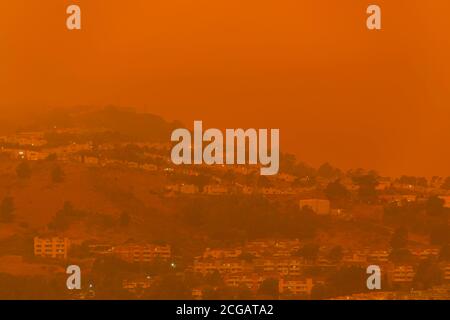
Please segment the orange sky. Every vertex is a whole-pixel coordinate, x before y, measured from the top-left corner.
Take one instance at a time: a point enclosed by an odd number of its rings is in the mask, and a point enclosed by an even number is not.
[[[132,106],[189,124],[195,119],[203,120],[206,127],[260,127],[281,129],[281,150],[295,153],[300,158],[313,165],[328,161],[344,169],[355,167],[374,168],[385,174],[450,175],[450,58],[450,2],[446,0],[344,1],[328,0],[107,0],[1,0],[0,5],[0,106],[1,110],[84,105],[109,105]],[[365,8],[374,2],[382,6],[383,13],[383,32],[370,32],[365,27]],[[65,26],[65,8],[75,2],[82,7],[82,31],[68,31]]]

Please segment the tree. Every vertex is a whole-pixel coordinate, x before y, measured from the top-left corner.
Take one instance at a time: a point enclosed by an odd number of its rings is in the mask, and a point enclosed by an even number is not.
[[[281,155],[280,153],[280,167],[282,171],[287,173],[292,174],[295,170],[296,161],[296,157],[294,155],[286,153],[282,153]]]
[[[315,300],[319,300],[329,298],[330,296],[329,288],[324,284],[320,283],[313,285],[313,287],[311,293],[311,299]]]
[[[49,154],[46,158],[47,161],[56,161],[57,159],[57,155],[56,153],[53,153]]]
[[[78,212],[75,210],[71,202],[67,201],[65,201],[62,209],[59,210],[48,225],[49,228],[54,230],[57,231],[63,231],[67,230],[70,224],[71,217],[72,217],[76,216]]]
[[[384,219],[387,223],[395,225],[409,226],[414,227],[417,223],[419,217],[423,211],[423,204],[416,202],[408,202],[406,201],[399,205],[396,203],[390,203],[384,206]]]
[[[301,162],[300,162],[296,164],[295,167],[293,174],[294,175],[299,178],[304,178],[309,177],[311,178],[316,176],[316,170],[305,163]]]
[[[54,166],[51,172],[51,176],[53,184],[54,183],[59,183],[64,181],[65,175],[62,169],[59,165],[55,165],[57,166]]]
[[[200,192],[203,192],[204,187],[211,182],[211,177],[207,175],[200,173],[199,175],[195,176],[192,177],[191,180],[194,185],[197,186]]]
[[[268,296],[272,298],[277,298],[279,294],[279,285],[278,280],[269,278],[267,279],[266,279],[262,282],[258,291],[259,294],[264,296]]]
[[[26,161],[22,161],[16,168],[16,172],[17,176],[21,179],[27,179],[31,177],[31,169],[29,165]]]
[[[428,260],[422,261],[419,265],[413,281],[414,284],[414,288],[424,290],[428,289],[434,286],[442,284],[443,276],[442,272],[437,264],[433,260],[429,259]]]
[[[299,178],[297,177],[293,183],[292,186],[296,188],[298,187],[302,188],[307,187],[311,187],[316,185],[317,181],[316,182],[316,177],[312,176],[304,176],[306,177]]]
[[[447,177],[444,182],[441,186],[441,188],[446,190],[450,190],[450,177]]]
[[[359,187],[358,191],[358,195],[360,199],[362,202],[371,203],[375,202],[377,198],[377,194],[376,187],[378,184],[378,180],[376,175],[374,174],[363,174],[365,175],[361,175],[353,177],[353,182]]]
[[[342,172],[338,169],[333,167],[328,163],[324,163],[319,167],[317,172],[318,176],[328,179],[330,179],[338,177],[341,173]]]
[[[412,262],[413,259],[414,261],[414,257],[412,254],[408,249],[404,248],[397,248],[399,249],[394,249],[390,252],[389,259],[391,261],[395,263],[408,263]]]
[[[85,241],[80,244],[71,244],[69,251],[69,254],[71,258],[85,259],[86,258],[90,257],[89,241]]]
[[[336,180],[336,181],[329,183],[325,189],[324,192],[326,196],[330,201],[339,205],[341,205],[349,199],[350,194],[349,192],[345,186],[341,184],[339,180]]]
[[[423,177],[408,176],[402,175],[397,181],[402,184],[406,185],[410,185],[417,186],[426,187],[428,184],[427,179]]]
[[[390,244],[393,249],[401,249],[406,247],[408,239],[408,230],[405,228],[400,228],[396,229],[390,241]]]
[[[252,292],[248,286],[241,284],[239,287],[233,290],[233,289],[231,290],[235,291],[233,296],[231,298],[239,300],[249,300],[253,298],[254,297],[254,293]]]
[[[343,257],[343,250],[341,246],[334,246],[329,252],[327,256],[327,258],[331,261],[335,263],[337,263],[341,261]]]
[[[202,298],[206,300],[219,300],[223,297],[221,295],[221,291],[222,287],[218,287],[208,286],[202,289]]]
[[[308,261],[314,261],[317,259],[319,252],[319,245],[314,243],[307,243],[298,251],[298,255]]]
[[[450,226],[447,224],[438,223],[434,223],[430,228],[430,240],[431,244],[436,245],[443,245],[450,244]]]
[[[427,200],[425,208],[428,215],[433,216],[441,216],[445,211],[445,206],[444,208],[445,201],[437,196],[432,196]]]
[[[213,271],[215,272],[209,273],[205,276],[205,282],[209,285],[214,287],[218,287],[224,285],[223,280],[220,274],[217,270]]]
[[[349,295],[356,293],[359,293],[367,291],[366,281],[367,277],[365,270],[361,267],[352,266],[350,267],[343,267],[339,269],[333,274],[332,274],[328,280],[328,283],[332,292],[334,296]]]
[[[183,300],[187,299],[191,297],[192,288],[188,288],[185,282],[180,278],[182,277],[173,274],[169,274],[162,276],[156,284],[154,289],[156,294],[155,299],[166,299]]]
[[[122,212],[119,218],[119,224],[121,227],[125,227],[129,225],[131,220],[130,214],[127,212]]]
[[[75,212],[75,210],[72,203],[69,201],[65,201],[63,205],[63,207],[60,211],[60,213],[66,216],[69,216],[74,214]]]
[[[2,201],[0,205],[0,221],[8,223],[12,221],[14,218],[14,210],[15,212],[14,202],[12,197],[5,197]]]

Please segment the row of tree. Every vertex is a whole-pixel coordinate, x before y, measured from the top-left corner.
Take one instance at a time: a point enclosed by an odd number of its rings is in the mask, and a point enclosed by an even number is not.
[[[32,172],[31,168],[28,162],[26,161],[22,161],[16,168],[16,173],[19,179],[27,179],[31,178]],[[64,171],[62,169],[59,165],[54,165],[51,171],[51,181],[54,183],[60,183],[64,181],[65,175]]]

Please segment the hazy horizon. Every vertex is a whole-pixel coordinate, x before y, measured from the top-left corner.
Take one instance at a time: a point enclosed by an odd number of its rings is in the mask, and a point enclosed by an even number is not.
[[[186,3],[178,0],[161,3],[135,0],[131,5],[121,1],[78,1],[83,11],[83,29],[72,33],[65,28],[65,9],[69,1],[42,2],[19,0],[0,4],[0,61],[2,70],[0,107],[2,111],[22,109],[24,113],[40,110],[41,106],[114,105],[132,107],[161,116],[168,120],[180,120],[189,127],[194,120],[203,120],[207,127],[232,128],[236,127],[281,128],[281,151],[294,153],[300,159],[314,166],[327,162],[344,169],[361,167],[374,169],[385,175],[450,175],[450,149],[446,148],[450,139],[449,55],[450,49],[448,12],[450,4],[442,2],[432,4],[421,1],[377,1],[383,10],[383,31],[370,33],[365,27],[365,4],[339,3],[332,1],[262,1],[227,1]]]

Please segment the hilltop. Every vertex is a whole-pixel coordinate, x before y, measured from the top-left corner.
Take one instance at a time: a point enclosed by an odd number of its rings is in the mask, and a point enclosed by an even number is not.
[[[163,142],[168,141],[170,134],[174,128],[181,126],[178,122],[167,122],[162,117],[148,113],[140,113],[131,108],[127,108],[111,106],[101,108],[86,107],[80,108],[64,108],[47,110],[39,113],[29,114],[24,112],[0,116],[0,126],[3,132],[9,133],[16,131],[47,131],[55,129],[68,129],[73,128],[90,130],[97,129],[104,129],[119,135],[125,140],[130,141]]]

